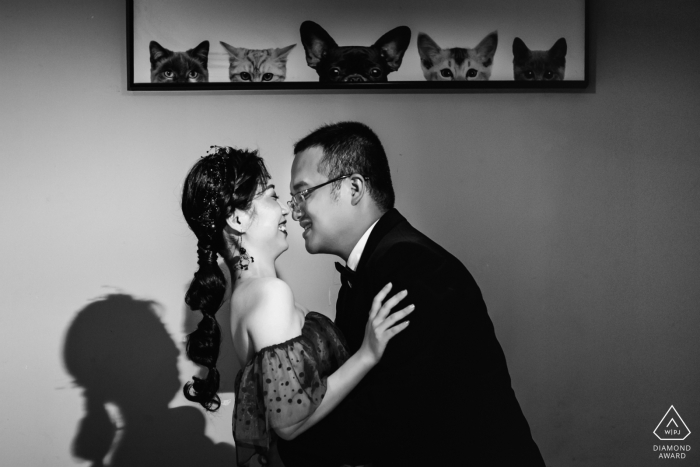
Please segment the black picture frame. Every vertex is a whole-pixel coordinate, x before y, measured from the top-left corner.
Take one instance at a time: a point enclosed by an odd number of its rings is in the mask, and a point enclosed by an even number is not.
[[[223,79],[222,68],[228,69],[228,65],[222,62],[225,51],[215,51],[217,79],[208,82],[188,83],[155,83],[145,79],[144,67],[150,72],[150,61],[147,51],[144,59],[144,50],[148,49],[148,40],[162,40],[163,31],[167,31],[167,37],[190,29],[166,24],[157,25],[151,30],[142,26],[151,11],[150,5],[177,9],[182,17],[188,17],[190,11],[206,17],[207,13],[202,11],[201,1],[183,0],[126,0],[127,30],[127,91],[260,91],[273,90],[277,92],[321,90],[334,93],[374,91],[379,90],[406,92],[461,92],[497,90],[530,90],[544,92],[548,91],[585,89],[589,85],[588,0],[498,0],[506,3],[511,2],[519,11],[529,13],[528,4],[541,6],[547,2],[556,3],[558,8],[562,1],[567,5],[577,12],[570,15],[575,18],[565,25],[559,24],[558,29],[564,28],[568,31],[577,31],[573,48],[570,44],[568,51],[576,50],[575,58],[567,55],[566,71],[564,81],[516,81],[512,79],[504,79],[506,71],[506,62],[510,57],[512,65],[512,52],[508,58],[508,51],[512,46],[511,34],[504,34],[498,29],[499,39],[493,69],[500,58],[501,78],[495,77],[495,72],[488,81],[430,81],[416,78],[415,63],[413,64],[412,79],[392,79],[394,75],[400,78],[399,72],[401,68],[385,82],[354,82],[350,83],[320,82],[317,77],[309,78],[312,69],[308,68],[305,79],[288,79],[282,82],[231,82]],[[305,55],[299,34],[299,28],[302,21],[289,21],[289,26],[275,27],[272,24],[281,20],[269,11],[261,15],[264,19],[262,29],[265,30],[264,21],[269,21],[271,30],[276,31],[284,30],[289,42],[294,37],[292,31],[296,33],[295,67],[299,68],[299,60],[304,60]],[[422,13],[405,1],[393,0],[404,6],[402,10],[416,10],[414,15],[418,19],[411,24],[411,38],[404,57],[413,54],[412,61],[418,56],[416,36],[421,28],[415,25],[421,23]],[[231,34],[228,27],[212,30],[200,27],[202,34],[206,35],[211,44],[209,65],[211,78],[212,49],[219,46],[219,42]],[[341,41],[348,36],[346,23],[339,20],[332,23],[320,23],[337,41],[339,45],[356,45]],[[217,2],[228,7],[237,3],[230,0],[207,0],[209,6],[216,6]],[[477,29],[474,24],[489,22],[478,18],[463,24],[465,29]],[[379,37],[372,37],[366,40],[356,39],[357,45],[370,46]],[[337,2],[330,5],[322,0],[305,0],[325,5],[326,12],[338,6]],[[281,47],[281,44],[268,43],[264,45],[257,44],[248,45],[253,48]],[[442,47],[474,47],[476,43],[455,44],[447,43]],[[570,62],[575,59],[576,73],[573,78],[569,78]],[[401,22],[388,19],[377,23],[399,26]],[[512,12],[509,21],[513,24],[517,24],[517,12]],[[543,33],[546,28],[537,28],[536,36],[553,36]],[[178,47],[163,43],[164,48],[169,46],[176,50],[186,50],[185,46]],[[500,23],[498,12],[494,12],[492,23]],[[457,0],[435,0],[445,2],[445,10],[449,10],[449,3]],[[380,27],[374,27],[378,35],[387,32]],[[456,34],[461,24],[448,31]],[[440,10],[432,2],[430,11]],[[260,2],[265,7],[271,9],[270,3]],[[446,28],[433,27],[440,32],[445,32]],[[533,47],[532,50],[542,50],[547,47]],[[544,11],[532,16],[546,16]],[[255,2],[239,2],[239,4],[255,4]],[[336,29],[341,31],[336,39],[335,33]],[[405,57],[402,66],[406,66],[408,61]],[[492,17],[489,13],[481,17]],[[371,5],[372,1],[364,4]],[[383,10],[390,11],[391,7]],[[482,24],[478,25],[485,30]],[[518,32],[518,37],[523,34]],[[261,24],[259,19],[257,25]]]

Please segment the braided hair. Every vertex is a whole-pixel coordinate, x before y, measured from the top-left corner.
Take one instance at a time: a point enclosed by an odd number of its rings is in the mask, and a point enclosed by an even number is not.
[[[216,411],[220,405],[220,399],[217,394],[219,387],[219,373],[216,367],[221,339],[221,331],[215,316],[223,302],[226,289],[226,279],[217,262],[217,253],[228,259],[230,242],[225,232],[226,222],[236,209],[249,210],[259,187],[265,185],[270,176],[257,151],[240,150],[227,147],[212,146],[209,155],[201,158],[191,169],[184,183],[182,199],[182,212],[189,226],[197,238],[198,269],[185,296],[185,302],[193,310],[201,310],[202,318],[195,331],[187,336],[186,352],[190,360],[208,369],[206,378],[193,377],[193,382],[186,383],[183,389],[185,397],[189,400],[201,404],[207,411]]]

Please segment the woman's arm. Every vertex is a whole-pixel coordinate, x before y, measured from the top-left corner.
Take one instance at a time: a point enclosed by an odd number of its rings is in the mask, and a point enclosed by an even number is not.
[[[348,394],[359,382],[376,363],[364,356],[359,351],[354,354],[341,366],[327,378],[327,389],[324,397],[320,405],[305,419],[291,426],[274,428],[275,431],[282,439],[289,440],[293,439],[320,421],[334,409]]]
[[[406,297],[405,291],[396,294],[384,303],[384,299],[391,289],[391,284],[387,284],[377,295],[374,299],[361,348],[333,373],[327,379],[327,390],[321,404],[305,419],[291,426],[282,428],[275,428],[275,432],[282,438],[286,440],[293,439],[320,421],[338,405],[380,359],[389,340],[408,326],[408,320],[396,326],[392,326],[413,311],[413,304],[388,316],[393,307]]]
[[[408,326],[408,322],[393,326],[398,321],[404,318],[414,309],[410,306],[389,316],[390,310],[406,296],[405,290],[384,301],[392,287],[389,283],[374,299],[365,332],[365,338],[360,349],[327,378],[325,395],[318,407],[303,420],[287,427],[274,428],[276,433],[282,438],[288,440],[293,439],[320,421],[338,405],[380,359],[389,340]],[[243,322],[255,353],[266,347],[281,343],[300,336],[304,317],[295,309],[292,291],[286,283],[279,279],[266,278],[257,280],[246,293],[246,302],[241,304],[247,312]]]

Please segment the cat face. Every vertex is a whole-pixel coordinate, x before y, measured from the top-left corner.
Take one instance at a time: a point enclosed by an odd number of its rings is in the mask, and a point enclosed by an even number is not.
[[[286,78],[286,64],[288,55],[296,45],[295,44],[282,48],[256,50],[256,49],[237,48],[223,42],[220,42],[227,51],[229,55],[229,78],[231,82],[283,82]]]
[[[536,51],[530,50],[520,38],[516,37],[513,43],[513,59],[514,79],[517,81],[556,81],[564,79],[567,48],[567,44],[565,38],[560,38],[548,51]]]
[[[496,51],[498,40],[498,33],[494,31],[488,35],[474,48],[458,48],[442,49],[426,33],[419,33],[417,41],[418,50],[421,61],[421,66],[425,79],[429,81],[449,81],[486,80],[490,78],[494,55]]]
[[[182,52],[174,52],[164,48],[155,41],[151,41],[149,45],[151,68],[151,83],[185,83],[208,82],[208,72],[207,68],[209,45],[209,41],[203,41],[195,48]]]

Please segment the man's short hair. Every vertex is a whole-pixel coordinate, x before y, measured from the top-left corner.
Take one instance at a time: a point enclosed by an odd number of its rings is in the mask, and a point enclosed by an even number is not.
[[[357,173],[364,176],[367,184],[369,194],[382,212],[386,211],[394,207],[395,198],[387,156],[377,135],[367,126],[358,122],[347,121],[324,125],[297,142],[294,147],[294,153],[298,154],[312,147],[319,147],[323,152],[323,156],[317,168],[320,173],[325,173],[330,179],[350,174]],[[333,183],[333,191],[338,189],[341,182]]]

